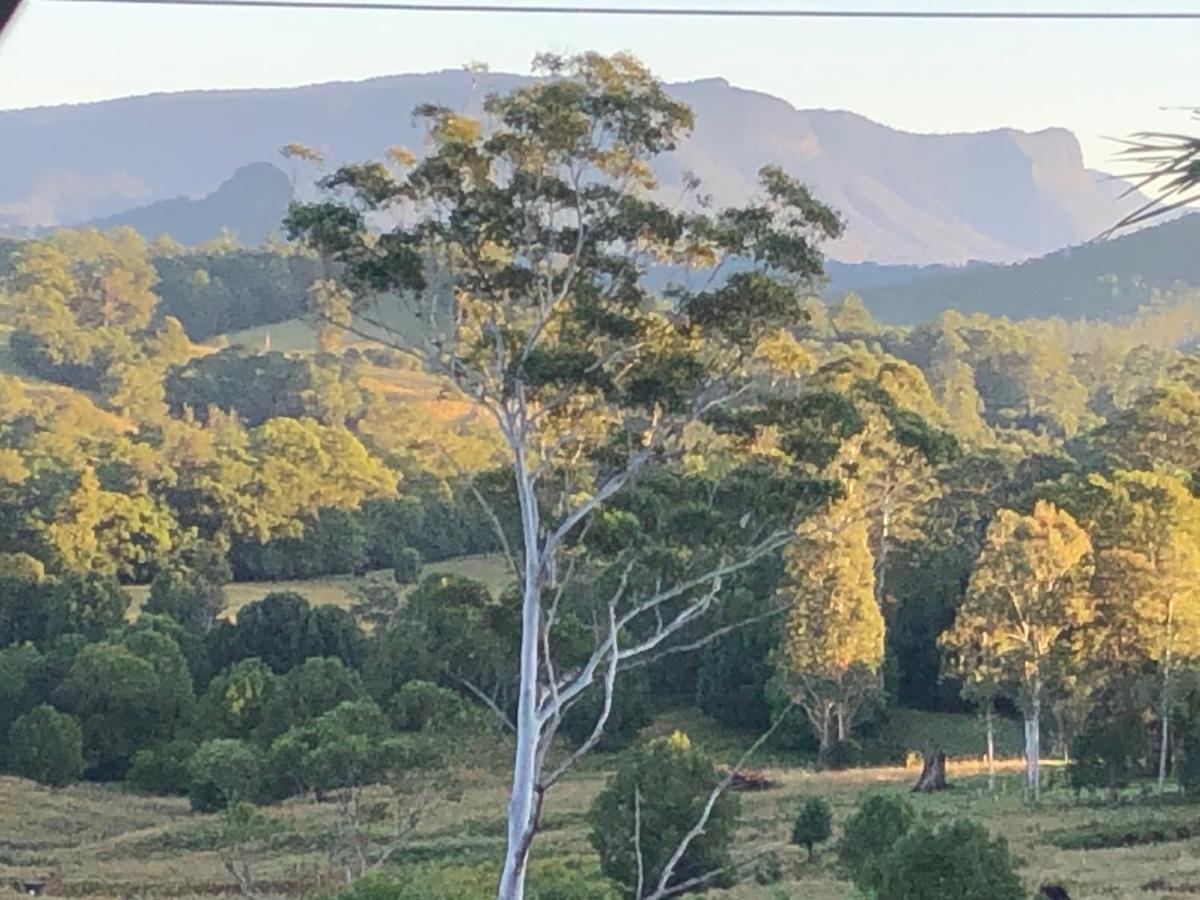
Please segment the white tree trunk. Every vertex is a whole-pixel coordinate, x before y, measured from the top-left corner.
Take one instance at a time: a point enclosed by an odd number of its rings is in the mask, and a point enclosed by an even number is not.
[[[1167,772],[1168,753],[1169,741],[1169,713],[1164,705],[1161,722],[1161,730],[1159,760],[1158,781],[1158,787],[1160,792],[1164,792]]]
[[[995,772],[994,727],[992,700],[987,701],[985,718],[986,726],[988,781],[988,792],[994,794],[996,789]]]
[[[538,713],[540,590],[539,518],[536,499],[525,468],[522,448],[515,447],[518,489],[523,528],[524,558],[520,679],[516,721],[516,742],[510,798],[507,811],[507,843],[503,870],[497,896],[499,900],[523,900],[528,857],[538,812],[536,800],[538,748],[541,730]]]
[[[1163,678],[1160,715],[1161,721],[1161,729],[1159,755],[1158,786],[1160,793],[1165,790],[1169,747],[1170,719],[1170,683],[1172,664],[1172,648],[1173,602],[1168,604],[1166,647],[1163,660]]]
[[[1040,799],[1040,698],[1035,696],[1032,701],[1032,708],[1025,720],[1026,783],[1027,792],[1035,800]]]

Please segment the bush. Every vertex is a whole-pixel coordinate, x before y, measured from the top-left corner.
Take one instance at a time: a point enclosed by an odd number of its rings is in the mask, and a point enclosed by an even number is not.
[[[823,767],[830,770],[839,771],[855,767],[862,764],[863,754],[861,746],[855,740],[844,740],[832,743],[826,752],[823,761]]]
[[[667,862],[686,833],[697,823],[718,777],[712,762],[701,752],[693,748],[687,736],[679,732],[636,748],[623,757],[616,773],[595,800],[590,811],[591,841],[600,858],[601,872],[627,889],[637,884],[638,864],[634,841],[636,807],[639,811],[644,884],[656,884]],[[702,875],[728,869],[739,804],[736,795],[726,793],[716,801],[703,833],[693,841],[675,869],[669,884],[677,884]],[[722,877],[710,883],[720,886]]]
[[[871,794],[864,798],[846,823],[843,836],[838,846],[839,865],[861,891],[867,892],[878,888],[882,880],[883,861],[898,841],[912,829],[916,818],[914,809],[906,799],[894,794]]]
[[[21,716],[12,724],[8,736],[8,765],[14,773],[46,785],[61,786],[72,783],[78,779],[84,768],[82,731],[78,721],[73,717],[62,713],[47,705],[42,705]]]
[[[832,823],[832,813],[827,801],[819,796],[808,799],[798,812],[793,824],[791,842],[805,847],[811,861],[814,846],[828,840],[831,835]]]
[[[593,863],[585,867],[555,859],[531,866],[526,894],[529,900],[620,900],[621,895],[614,884],[595,870]]]
[[[1000,838],[992,839],[983,827],[971,821],[960,819],[935,831],[925,826],[919,826],[900,839],[882,861],[882,878],[876,894],[877,900],[927,900],[931,898],[969,897],[973,900],[1023,900],[1028,896],[1015,870],[1015,863],[1004,840]]]
[[[188,763],[188,796],[193,809],[200,812],[214,812],[243,801],[252,802],[258,798],[263,775],[263,762],[259,753],[251,744],[241,740],[222,738],[205,742],[197,750]]]
[[[393,572],[396,584],[405,585],[415,584],[419,579],[422,563],[422,558],[420,552],[414,548],[406,546],[396,551],[394,558]]]
[[[1077,790],[1105,788],[1113,798],[1119,789],[1127,786],[1138,771],[1140,760],[1145,748],[1145,731],[1140,716],[1133,712],[1126,712],[1114,715],[1100,712],[1090,717],[1083,730],[1071,744],[1071,762],[1068,772],[1071,787]]]
[[[133,756],[126,780],[131,787],[142,793],[165,795],[182,795],[188,792],[190,782],[188,765],[197,748],[192,741],[179,740],[137,751]]]
[[[407,732],[420,731],[431,725],[449,724],[461,718],[465,712],[465,703],[459,695],[450,690],[425,681],[416,680],[406,683],[397,693],[389,707],[393,724],[397,730]]]
[[[1185,713],[1179,720],[1176,729],[1176,738],[1179,751],[1179,758],[1176,764],[1176,772],[1179,783],[1186,794],[1193,796],[1200,794],[1200,691],[1193,691],[1187,699]]]

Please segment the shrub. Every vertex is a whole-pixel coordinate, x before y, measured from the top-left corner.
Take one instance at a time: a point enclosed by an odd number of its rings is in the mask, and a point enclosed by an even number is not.
[[[550,860],[531,867],[526,895],[531,900],[619,900],[621,895],[614,884],[595,870],[594,863],[585,867],[575,863],[557,860]]]
[[[635,845],[635,809],[640,819],[640,838],[645,884],[657,884],[668,860],[687,832],[697,823],[717,779],[714,765],[704,754],[693,748],[687,736],[679,732],[636,748],[623,757],[614,776],[596,798],[589,813],[592,845],[599,855],[602,873],[629,890],[637,883],[638,866]],[[728,792],[716,801],[703,833],[691,842],[668,883],[675,884],[729,867],[739,799]],[[711,884],[720,884],[723,879],[718,876]]]
[[[451,724],[462,717],[465,711],[465,703],[459,695],[450,690],[425,681],[415,680],[404,684],[390,703],[390,711],[393,724],[397,730],[411,732],[420,731],[431,725]]]
[[[1185,714],[1181,716],[1177,726],[1176,736],[1179,750],[1179,758],[1176,765],[1176,772],[1179,783],[1185,793],[1194,796],[1200,793],[1200,692],[1193,691],[1188,697]]]
[[[1000,838],[992,839],[983,827],[971,821],[960,819],[935,831],[923,825],[910,830],[882,860],[882,878],[876,894],[877,900],[924,900],[941,897],[969,897],[973,900],[1023,900],[1028,896],[1015,870],[1015,863],[1004,840]]]
[[[236,739],[221,738],[205,742],[197,750],[188,763],[188,795],[193,809],[202,812],[218,811],[239,802],[257,800],[263,775],[263,764],[260,754],[250,743]]]
[[[839,771],[855,767],[862,763],[863,755],[861,746],[855,740],[842,740],[830,745],[823,759],[823,766],[830,770]]]
[[[139,792],[162,795],[182,795],[188,792],[190,782],[188,765],[197,748],[192,741],[179,740],[137,751],[133,756],[126,780],[129,785]]]
[[[808,799],[798,812],[793,824],[791,842],[805,847],[811,861],[814,846],[828,840],[831,834],[832,822],[832,813],[827,801],[819,796]]]
[[[8,736],[8,762],[12,772],[46,785],[61,786],[77,781],[84,768],[82,730],[77,720],[46,705],[42,705],[21,716],[12,724]]]
[[[1141,755],[1145,752],[1144,727],[1140,717],[1135,712],[1125,712],[1116,715],[1102,714],[1092,716],[1081,733],[1071,743],[1071,762],[1068,772],[1071,787],[1076,790],[1105,788],[1113,798],[1119,789],[1127,786],[1137,772]]]
[[[899,840],[912,829],[916,818],[914,809],[906,799],[894,794],[870,794],[863,799],[846,823],[843,836],[838,846],[838,857],[840,866],[860,890],[866,892],[878,888],[881,882],[883,861]]]
[[[420,552],[414,548],[406,546],[396,550],[394,557],[393,571],[395,580],[399,585],[409,585],[415,583],[419,580],[422,563],[422,558]]]

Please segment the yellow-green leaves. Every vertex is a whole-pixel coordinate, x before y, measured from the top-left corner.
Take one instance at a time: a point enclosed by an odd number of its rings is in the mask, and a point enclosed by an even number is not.
[[[985,632],[990,636],[996,660],[1008,680],[1018,685],[1026,698],[1037,698],[1051,675],[1052,653],[1065,634],[1090,622],[1094,613],[1088,587],[1091,571],[1092,542],[1087,534],[1069,514],[1042,500],[1027,517],[1010,510],[1000,510],[988,530],[985,545],[973,573],[963,605],[958,612],[954,629],[945,637],[944,646],[970,652],[969,640]]]

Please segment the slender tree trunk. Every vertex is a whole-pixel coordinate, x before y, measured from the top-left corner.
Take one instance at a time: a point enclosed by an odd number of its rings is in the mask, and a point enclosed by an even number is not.
[[[1040,721],[1041,703],[1040,692],[1035,691],[1031,701],[1031,709],[1025,720],[1025,744],[1026,760],[1027,792],[1035,801],[1040,799]]]
[[[1160,793],[1164,791],[1167,772],[1170,735],[1170,672],[1168,661],[1164,674],[1160,715],[1160,738],[1158,776],[1158,786]]]
[[[822,707],[819,742],[819,759],[822,764],[826,761],[831,744],[832,722],[832,709],[830,704],[826,703],[822,705]]]
[[[848,717],[847,704],[844,702],[839,702],[837,706],[837,735],[839,743],[847,740],[848,736]]]
[[[1160,716],[1161,720],[1158,777],[1158,786],[1160,793],[1165,792],[1169,746],[1170,724],[1170,683],[1172,663],[1173,599],[1167,604],[1166,642],[1163,659],[1163,679]]]
[[[988,773],[988,792],[994,794],[996,786],[995,777],[994,725],[992,703],[992,699],[987,700],[985,716],[987,749],[986,754]]]
[[[515,446],[517,482],[523,531],[524,559],[520,669],[513,776],[507,813],[507,843],[503,870],[497,896],[499,900],[523,900],[529,849],[537,823],[536,783],[538,775],[536,765],[539,739],[538,702],[540,603],[539,517],[536,501],[524,462],[523,448]]]

